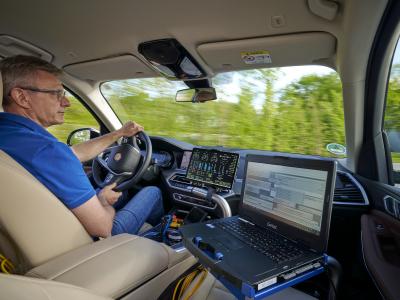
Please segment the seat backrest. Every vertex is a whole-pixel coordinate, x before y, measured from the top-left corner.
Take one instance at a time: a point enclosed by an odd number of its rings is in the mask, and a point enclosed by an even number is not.
[[[35,267],[53,258],[83,245],[94,242],[78,220],[69,209],[66,208],[54,195],[26,170],[8,155],[4,152],[0,150],[0,225],[21,252],[30,266]]]

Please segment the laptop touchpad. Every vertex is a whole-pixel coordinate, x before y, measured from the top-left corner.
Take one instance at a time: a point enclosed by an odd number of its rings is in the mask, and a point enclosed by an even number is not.
[[[216,237],[215,236],[214,240],[220,243],[226,248],[229,250],[235,250],[244,247],[244,244],[238,240],[229,236],[220,235]]]

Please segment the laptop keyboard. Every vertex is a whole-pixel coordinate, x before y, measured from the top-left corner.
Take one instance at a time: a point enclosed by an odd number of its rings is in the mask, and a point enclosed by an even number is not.
[[[296,247],[293,242],[286,239],[274,233],[267,230],[263,230],[257,227],[241,221],[237,219],[229,219],[221,222],[214,223],[214,225],[229,232],[251,247],[255,250],[265,255],[276,263],[280,263],[297,258],[303,254],[303,251]]]

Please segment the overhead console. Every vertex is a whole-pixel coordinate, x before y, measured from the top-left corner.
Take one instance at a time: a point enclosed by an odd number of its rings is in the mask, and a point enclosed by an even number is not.
[[[139,53],[148,61],[155,70],[159,71],[162,75],[171,80],[188,80],[204,78],[208,75],[205,72],[186,49],[175,39],[162,39],[140,43],[138,49]]]

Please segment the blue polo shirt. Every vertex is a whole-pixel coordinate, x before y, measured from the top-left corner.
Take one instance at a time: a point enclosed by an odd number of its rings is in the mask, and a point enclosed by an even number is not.
[[[87,201],[96,194],[82,167],[80,161],[66,144],[59,142],[56,138],[40,125],[29,119],[15,114],[7,113],[0,113],[0,149],[12,157],[42,183],[70,209],[75,208],[79,206]]]

